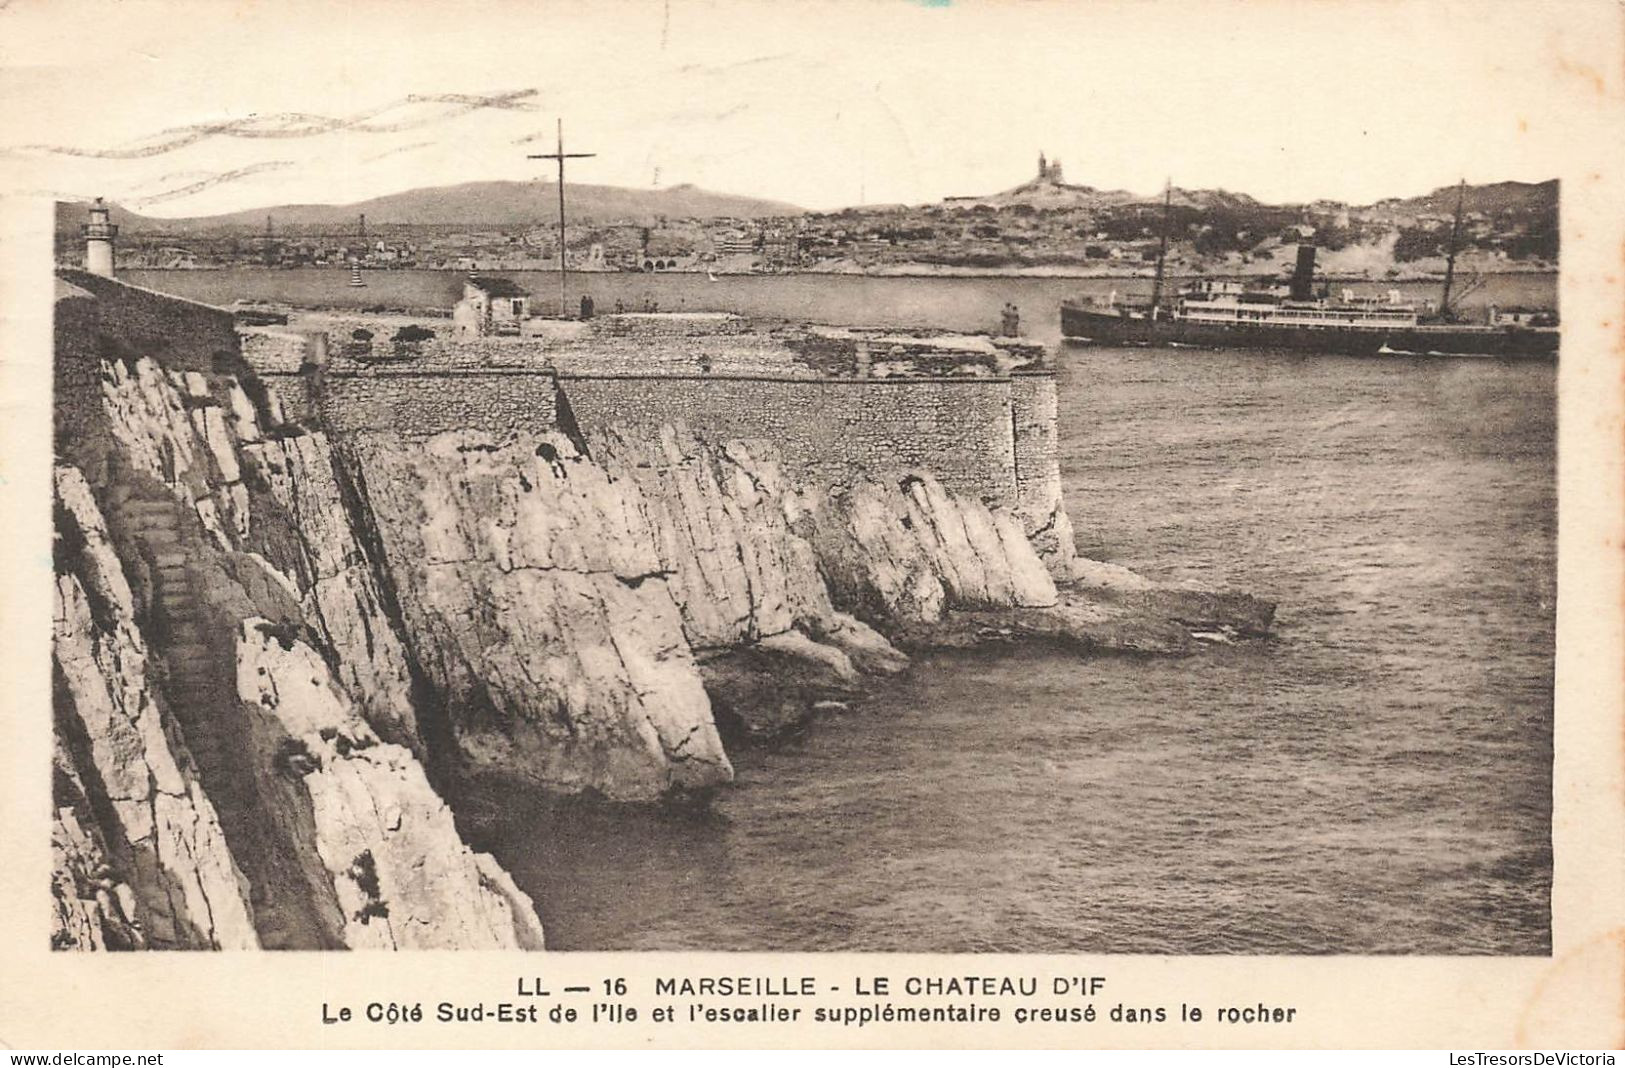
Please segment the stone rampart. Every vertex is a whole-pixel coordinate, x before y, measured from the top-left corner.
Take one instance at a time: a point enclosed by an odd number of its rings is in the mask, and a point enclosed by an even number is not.
[[[365,372],[325,374],[319,378],[308,378],[325,430],[340,434],[366,430],[393,429],[409,440],[421,440],[450,430],[477,429],[501,437],[520,431],[544,432],[558,425],[557,388],[552,374],[530,370],[495,368],[476,370],[445,369],[430,371],[380,369]]]
[[[762,438],[777,445],[787,473],[829,485],[849,482],[856,471],[882,472],[908,468],[929,470],[950,488],[998,505],[1015,506],[1017,496],[1010,378],[860,379],[698,375],[581,375],[560,372],[558,383],[575,421],[585,433],[615,425],[651,434],[663,423],[683,421],[705,440]]]
[[[240,365],[240,348],[232,314],[227,310],[141,288],[80,270],[60,269],[57,276],[88,297],[91,303],[75,321],[76,328],[93,331],[103,356],[149,357],[168,370],[217,371],[236,372]]]
[[[1014,458],[1018,504],[1029,534],[1034,533],[1034,525],[1046,522],[1062,505],[1062,484],[1058,453],[1058,399],[1055,376],[1050,372],[1015,372],[1011,377],[1014,436]]]
[[[247,328],[238,330],[244,359],[259,373],[297,373],[308,365],[321,364],[327,345],[327,335],[318,333],[306,333],[268,328]]]
[[[245,372],[232,315],[225,310],[131,286],[113,279],[66,267],[57,272],[54,317],[53,401],[54,437],[58,457],[99,478],[99,465],[109,446],[102,411],[103,363],[122,360],[131,365],[146,356],[167,370],[237,374]]]
[[[709,337],[747,333],[750,329],[749,320],[736,314],[700,312],[652,313],[626,312],[601,315],[591,323],[596,333],[605,337]]]
[[[650,438],[665,424],[683,422],[705,440],[761,439],[775,444],[791,477],[819,484],[845,484],[857,473],[884,474],[905,469],[929,470],[949,489],[1019,511],[1029,532],[1044,527],[1060,505],[1061,493],[1055,434],[1055,381],[1035,354],[976,337],[902,335],[823,328],[782,327],[741,333],[737,317],[623,317],[631,329],[612,340],[602,334],[612,320],[594,321],[591,337],[453,339],[436,335],[404,353],[362,358],[333,346],[331,361],[293,372],[295,348],[283,335],[250,342],[250,357],[294,420],[314,420],[334,434],[390,428],[415,441],[453,430],[478,429],[498,437],[559,427],[591,433],[617,426]],[[710,333],[683,334],[704,325]],[[391,336],[380,324],[375,336]]]

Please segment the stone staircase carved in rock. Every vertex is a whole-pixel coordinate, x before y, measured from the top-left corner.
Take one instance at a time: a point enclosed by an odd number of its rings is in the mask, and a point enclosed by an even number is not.
[[[235,690],[233,629],[211,620],[205,595],[190,564],[200,542],[201,526],[186,504],[161,490],[141,491],[122,482],[114,488],[108,518],[149,565],[152,589],[145,630],[149,644],[163,664],[162,688],[194,762],[204,790],[214,806],[235,860],[250,884],[250,902],[263,949],[320,949],[317,919],[290,894],[273,892],[274,871],[287,863],[274,842],[268,842],[262,829],[273,824],[256,784],[253,751]]]

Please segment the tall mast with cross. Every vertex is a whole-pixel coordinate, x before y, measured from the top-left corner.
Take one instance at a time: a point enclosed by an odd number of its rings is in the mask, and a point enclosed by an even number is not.
[[[556,159],[558,166],[557,186],[558,190],[559,268],[560,317],[567,317],[566,270],[565,254],[566,248],[566,225],[564,183],[565,169],[564,160],[571,158],[592,158],[594,153],[565,153],[562,138],[562,119],[557,119],[557,141],[555,153],[530,155],[528,159]]]

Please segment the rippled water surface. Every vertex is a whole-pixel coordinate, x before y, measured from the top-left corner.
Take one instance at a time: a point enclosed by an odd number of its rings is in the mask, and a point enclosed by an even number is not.
[[[1062,349],[1062,471],[1083,550],[1163,578],[1230,586],[1279,600],[1279,636],[1267,642],[1210,650],[1190,659],[1082,658],[1047,650],[931,656],[870,700],[779,749],[736,752],[738,783],[707,814],[543,813],[520,804],[484,839],[537,900],[556,948],[671,949],[1509,954],[1547,952],[1555,539],[1553,366],[1481,360],[1350,359],[1282,354]]]

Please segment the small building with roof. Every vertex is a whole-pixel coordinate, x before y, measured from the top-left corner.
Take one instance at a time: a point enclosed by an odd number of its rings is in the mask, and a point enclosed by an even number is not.
[[[530,296],[527,290],[509,279],[471,276],[465,281],[462,299],[454,306],[452,317],[455,334],[460,337],[475,337],[495,335],[515,335],[520,333],[522,322],[530,317]]]

